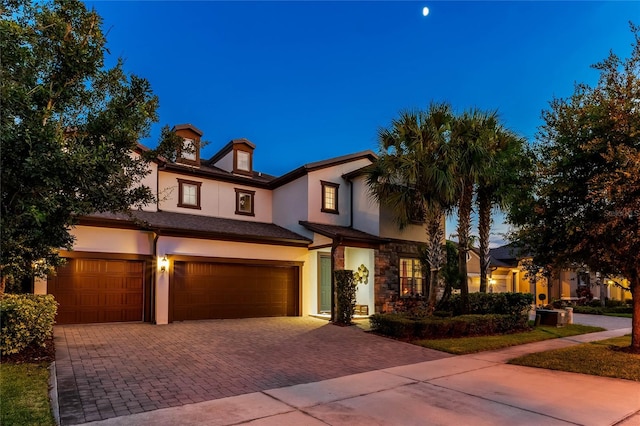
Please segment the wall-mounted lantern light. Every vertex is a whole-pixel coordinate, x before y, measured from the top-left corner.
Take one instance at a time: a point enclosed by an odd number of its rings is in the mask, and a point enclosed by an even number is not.
[[[168,259],[166,255],[164,255],[162,259],[160,261],[160,270],[163,274],[168,269],[168,265],[169,263]]]

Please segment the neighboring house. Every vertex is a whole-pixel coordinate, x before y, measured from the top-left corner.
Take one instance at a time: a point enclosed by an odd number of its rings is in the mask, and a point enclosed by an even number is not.
[[[36,282],[35,292],[55,294],[59,304],[58,323],[80,323],[126,321],[143,321],[164,324],[174,321],[219,318],[314,315],[331,314],[332,271],[343,269],[359,270],[363,280],[357,291],[357,313],[364,315],[380,312],[391,299],[404,294],[423,293],[423,272],[418,259],[418,245],[426,240],[424,227],[415,223],[400,231],[395,224],[390,210],[380,206],[370,197],[363,169],[375,160],[375,153],[367,151],[307,164],[278,178],[253,170],[255,144],[245,139],[232,140],[210,159],[200,159],[201,131],[189,124],[175,126],[176,133],[184,138],[185,148],[175,162],[159,161],[150,165],[150,174],[143,182],[158,194],[158,203],[128,215],[103,213],[80,218],[79,224],[72,230],[75,240],[73,251],[60,253],[69,260],[54,277]]]
[[[534,290],[531,280],[527,277],[526,272],[523,268],[522,262],[532,257],[526,253],[522,253],[518,246],[513,244],[508,244],[497,248],[490,249],[491,262],[489,282],[496,292],[504,291],[527,292],[535,295],[537,304],[541,303],[537,295],[546,294],[545,304],[558,299],[568,300],[577,298],[577,288],[582,287],[589,287],[593,295],[598,298],[600,294],[600,289],[596,283],[599,281],[606,286],[605,293],[608,298],[620,300],[631,297],[629,293],[614,285],[614,281],[628,288],[628,281],[605,277],[601,280],[597,279],[596,273],[580,272],[573,269],[563,269],[557,273],[552,273],[549,277],[539,276]]]

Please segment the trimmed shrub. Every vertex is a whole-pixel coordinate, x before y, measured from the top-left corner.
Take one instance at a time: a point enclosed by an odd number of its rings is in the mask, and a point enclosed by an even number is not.
[[[353,271],[349,270],[336,270],[334,274],[336,286],[337,307],[336,320],[337,323],[347,325],[351,324],[353,316],[355,312],[356,293],[357,285],[355,281]]]
[[[619,306],[607,308],[587,306],[575,306],[574,309],[574,313],[588,314],[597,315],[601,315],[605,313],[616,313],[633,314],[633,308],[629,306]]]
[[[633,307],[631,306],[617,306],[615,307],[605,308],[605,312],[608,313],[619,313],[632,314],[633,312]]]
[[[574,313],[588,314],[597,315],[602,315],[604,310],[600,307],[584,306],[576,306],[572,309]]]
[[[619,307],[624,305],[624,302],[619,300],[614,300],[607,298],[605,300],[605,306],[608,308]]]
[[[586,303],[586,306],[593,307],[601,307],[601,301],[598,299],[592,299]]]
[[[43,346],[46,340],[53,336],[53,327],[58,304],[52,295],[14,294],[5,294],[0,296],[0,322],[1,326],[0,345],[0,354],[5,355],[16,354],[32,344]]]
[[[520,316],[528,312],[533,301],[533,295],[528,293],[506,293],[469,293],[469,300],[470,309],[469,314],[476,314],[481,315],[486,314],[509,315]],[[448,302],[443,305],[440,310],[452,312],[455,315],[462,315],[462,305],[460,295],[452,295]]]
[[[404,339],[446,338],[457,337],[488,335],[529,329],[527,316],[514,317],[509,315],[490,314],[486,315],[466,315],[449,318],[443,318],[431,317],[419,319],[412,319],[400,314],[374,314],[370,319],[372,331],[392,337]]]
[[[370,317],[371,328],[378,333],[388,336],[404,339],[414,336],[415,324],[416,321],[399,314],[391,314],[375,314]]]

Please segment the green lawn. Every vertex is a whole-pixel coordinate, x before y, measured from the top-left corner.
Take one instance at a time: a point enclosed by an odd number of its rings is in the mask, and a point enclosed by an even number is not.
[[[630,354],[614,348],[629,346],[631,342],[631,335],[588,343],[566,348],[527,355],[508,361],[512,364],[556,370],[632,380],[640,382],[640,354]]]
[[[605,313],[602,315],[608,316],[621,317],[628,318],[632,318],[632,314],[628,313]]]
[[[413,343],[421,346],[446,352],[459,355],[503,348],[528,343],[557,338],[589,333],[593,332],[604,331],[604,328],[574,324],[563,327],[545,326],[539,326],[531,331],[510,334],[486,336],[457,338],[428,340],[418,340]]]
[[[48,391],[49,372],[46,364],[27,364],[0,364],[0,424],[5,425],[56,425],[51,412]]]

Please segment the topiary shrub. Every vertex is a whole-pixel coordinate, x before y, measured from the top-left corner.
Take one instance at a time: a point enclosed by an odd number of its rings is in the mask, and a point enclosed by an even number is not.
[[[0,354],[5,355],[16,354],[30,345],[44,346],[46,340],[53,336],[53,327],[58,304],[52,295],[14,294],[5,294],[0,296],[0,322],[1,326],[0,345]]]
[[[353,271],[349,270],[338,270],[334,272],[336,288],[337,309],[335,322],[339,324],[348,325],[352,323],[352,319],[355,312],[356,293],[357,285],[355,281]]]

